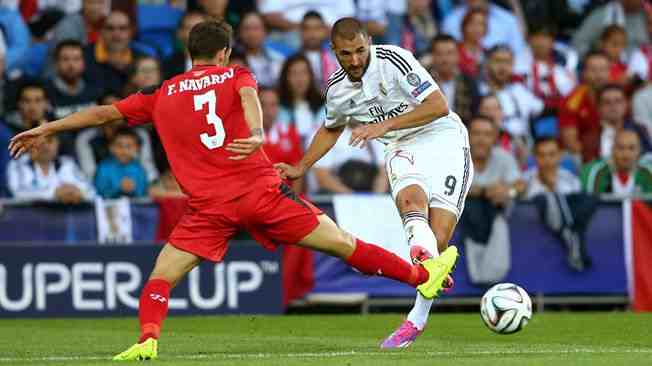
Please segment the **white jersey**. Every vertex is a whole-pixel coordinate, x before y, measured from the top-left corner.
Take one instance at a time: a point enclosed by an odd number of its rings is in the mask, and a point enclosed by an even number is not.
[[[334,72],[329,79],[326,91],[326,113],[325,128],[333,128],[347,124],[352,119],[365,123],[379,123],[389,118],[410,112],[428,96],[439,88],[428,71],[419,63],[409,51],[390,45],[371,45],[370,50],[370,58],[368,67],[360,82],[351,81],[342,68]],[[458,129],[460,124],[459,119],[444,118],[419,127],[391,131],[378,140],[386,144],[411,140],[418,137],[454,128]]]

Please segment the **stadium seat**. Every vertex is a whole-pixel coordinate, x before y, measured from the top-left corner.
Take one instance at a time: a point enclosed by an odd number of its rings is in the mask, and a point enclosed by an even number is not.
[[[183,14],[182,10],[166,5],[138,5],[138,40],[156,49],[159,56],[164,58],[172,54],[174,50],[175,32],[178,24]]]

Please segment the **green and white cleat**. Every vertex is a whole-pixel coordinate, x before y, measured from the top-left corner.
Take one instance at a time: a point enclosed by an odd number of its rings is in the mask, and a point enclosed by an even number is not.
[[[157,350],[157,340],[153,338],[149,338],[143,342],[135,344],[125,351],[117,355],[112,359],[115,361],[138,361],[151,360],[156,359],[158,355]]]
[[[459,255],[456,246],[449,246],[439,257],[427,259],[419,263],[428,271],[429,275],[428,280],[420,285],[416,288],[423,297],[430,299],[437,297],[442,288],[449,274],[453,269]]]

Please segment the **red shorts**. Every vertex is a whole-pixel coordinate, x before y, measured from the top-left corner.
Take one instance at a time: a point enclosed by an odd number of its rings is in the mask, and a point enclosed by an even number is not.
[[[177,248],[214,262],[220,262],[226,253],[228,246],[228,241],[240,230],[247,230],[256,241],[260,243],[267,249],[273,250],[280,244],[290,245],[295,244],[315,230],[319,223],[317,216],[324,213],[307,201],[297,197],[287,185],[280,183],[260,183],[260,187],[232,201],[222,204],[218,213],[207,213],[189,208],[179,221],[169,238],[170,244]]]

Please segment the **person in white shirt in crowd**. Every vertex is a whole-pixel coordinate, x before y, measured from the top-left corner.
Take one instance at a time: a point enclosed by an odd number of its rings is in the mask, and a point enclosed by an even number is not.
[[[253,12],[249,12],[242,17],[239,27],[239,45],[245,56],[247,64],[256,77],[259,85],[266,87],[270,87],[274,86],[278,78],[281,68],[286,56],[281,50],[266,43],[267,30],[263,18],[259,13]]]
[[[289,123],[293,123],[296,127],[304,147],[307,147],[310,139],[319,128],[324,120],[325,116],[324,100],[320,92],[313,76],[312,69],[308,60],[303,54],[297,54],[287,59],[282,68],[277,88],[281,106],[279,114],[279,120]]]
[[[536,161],[536,166],[528,170],[524,175],[527,183],[526,197],[529,199],[546,192],[554,192],[562,194],[568,194],[581,192],[581,183],[579,178],[571,172],[561,166],[562,151],[555,137],[545,137],[537,140],[534,145],[534,154]]]
[[[576,53],[555,49],[555,33],[551,26],[543,25],[530,30],[528,39],[529,45],[516,58],[514,69],[515,73],[524,80],[525,84],[534,95],[543,100],[547,107],[555,110],[559,108],[562,99],[569,95],[577,84],[575,73],[578,61]]]
[[[22,200],[60,202],[66,204],[75,204],[92,199],[95,194],[91,184],[78,167],[72,158],[64,156],[59,156],[59,142],[58,137],[53,135],[46,138],[44,142],[40,145],[38,150],[34,150],[31,154],[10,162],[8,168],[8,187],[13,197]]]
[[[641,45],[633,51],[629,60],[627,72],[630,77],[639,79],[644,81],[648,81],[652,79],[652,41]],[[652,39],[652,6],[645,8],[646,20],[646,28],[651,41]]]
[[[392,44],[397,46],[401,44],[401,30],[403,27],[404,17],[407,11],[408,0],[398,0],[394,1],[378,0],[357,0],[357,18],[364,22],[370,33],[378,43]]]
[[[632,113],[634,121],[644,128],[648,139],[652,140],[652,83],[647,82],[645,86],[637,91],[632,98]]]
[[[480,93],[484,95],[493,93],[498,97],[504,116],[504,129],[514,138],[528,138],[530,134],[530,120],[540,115],[544,109],[544,104],[542,100],[537,97],[531,92],[522,83],[513,81],[514,76],[513,69],[513,54],[509,47],[505,45],[498,45],[488,51],[487,55],[486,72],[486,81],[480,85]]]
[[[304,54],[310,62],[314,77],[319,86],[326,87],[326,82],[329,76],[338,69],[337,61],[327,42],[328,38],[328,27],[319,13],[315,11],[308,11],[302,20],[300,29],[301,33],[301,47],[299,52]]]
[[[590,13],[584,20],[582,24],[573,37],[571,41],[572,46],[582,57],[594,47],[599,39],[602,32],[607,26],[614,24],[623,26],[626,30],[628,42],[627,54],[631,54],[632,51],[642,45],[650,42],[650,39],[647,28],[647,21],[644,9],[644,1],[640,0],[614,0]]]
[[[465,0],[463,5],[457,7],[444,19],[441,31],[451,35],[460,41],[462,37],[461,30],[462,21],[466,13],[470,9],[484,9],[488,14],[488,31],[483,43],[486,50],[500,44],[508,44],[514,53],[518,54],[525,48],[524,31],[517,16],[507,10],[489,2],[489,0]],[[511,6],[518,5],[513,2],[509,2]]]
[[[81,169],[87,177],[94,177],[99,162],[110,156],[109,144],[115,133],[124,123],[124,121],[117,121],[110,124],[106,124],[100,127],[84,129],[77,136],[75,140],[75,154],[79,162]],[[138,127],[133,129],[138,136],[140,141],[140,149],[139,153],[140,161],[146,172],[148,181],[152,182],[160,176],[154,160],[154,156],[151,138],[147,131],[143,128]],[[101,97],[97,102],[101,105],[110,105],[120,99],[117,96],[109,93]]]
[[[275,40],[282,42],[289,47],[296,49],[300,46],[299,34],[298,33],[301,21],[306,13],[311,10],[316,11],[322,16],[328,26],[332,25],[338,18],[349,16],[356,16],[355,0],[258,0],[258,9],[271,29],[270,37]]]

